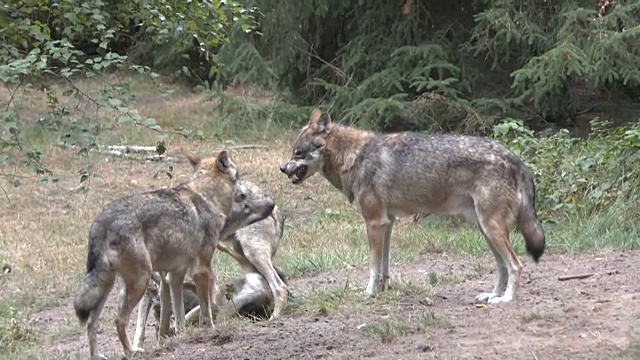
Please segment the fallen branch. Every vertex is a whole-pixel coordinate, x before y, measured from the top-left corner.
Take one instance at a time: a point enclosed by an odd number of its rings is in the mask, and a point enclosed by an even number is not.
[[[120,151],[128,153],[143,153],[156,152],[157,147],[153,146],[148,146],[128,145],[109,145],[103,147],[107,150]]]
[[[134,153],[128,153],[116,150],[107,150],[103,151],[97,151],[107,155],[135,160],[158,161],[169,161],[180,162],[183,160],[179,157],[154,154],[156,155],[148,155],[143,157],[139,156],[135,156]]]
[[[618,270],[612,270],[612,271],[597,273],[587,273],[571,275],[559,276],[558,279],[560,281],[574,280],[581,279],[585,279],[593,276],[597,274],[604,275],[609,275],[618,274]]]
[[[141,161],[169,161],[180,162],[182,158],[164,154],[160,155],[156,153],[156,146],[125,145],[98,145],[95,147],[88,150],[93,151],[115,157],[118,157]],[[66,150],[79,150],[78,146],[74,144],[61,143],[58,146]],[[148,154],[145,156],[141,155]]]
[[[578,279],[586,279],[596,274],[592,273],[584,273],[586,274],[569,275],[563,276],[559,276],[558,279],[560,281],[564,281]]]
[[[154,146],[132,145],[98,145],[88,150],[116,157],[125,158],[133,160],[156,161],[167,161],[182,162],[182,156],[175,156],[182,153],[179,151],[170,155],[168,151],[161,155],[157,154],[157,148]],[[267,148],[269,146],[253,144],[246,145],[241,145],[231,146],[223,148],[229,150],[238,150],[261,149]],[[69,144],[62,142],[58,146],[66,150],[77,150],[81,148],[77,145]],[[223,149],[219,149],[212,152],[217,153]],[[148,154],[145,156],[141,155]]]
[[[251,144],[247,144],[249,145],[239,145],[226,147],[222,149],[219,149],[212,152],[217,153],[224,149],[231,150],[240,150],[261,149],[266,149],[269,147],[265,145]]]

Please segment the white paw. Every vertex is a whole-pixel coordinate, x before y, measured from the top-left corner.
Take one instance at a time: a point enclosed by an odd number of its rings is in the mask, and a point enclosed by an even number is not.
[[[103,354],[98,354],[92,358],[94,359],[92,360],[108,360],[108,358]]]
[[[500,298],[500,295],[493,292],[489,293],[482,293],[476,296],[475,299],[477,302],[481,303],[485,303],[489,302],[490,304],[491,299],[498,298]]]
[[[145,352],[144,349],[136,347],[132,347],[130,353],[125,352],[125,354],[124,358],[129,359],[136,355],[137,354],[141,354]]]
[[[378,288],[375,286],[368,286],[365,291],[364,296],[365,294],[365,298],[374,298],[377,296],[378,292]]]
[[[506,303],[511,301],[512,300],[512,296],[505,295],[503,296],[499,296],[488,299],[488,303],[491,304]]]

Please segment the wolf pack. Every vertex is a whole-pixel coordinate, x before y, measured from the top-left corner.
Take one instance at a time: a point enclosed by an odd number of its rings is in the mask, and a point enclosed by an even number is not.
[[[156,338],[160,340],[183,333],[187,324],[212,329],[217,322],[240,316],[251,316],[271,320],[282,317],[292,298],[287,278],[273,263],[285,229],[286,217],[262,188],[242,178],[242,166],[237,164],[229,150],[223,150],[207,158],[184,152],[193,169],[188,180],[172,187],[122,197],[107,204],[91,225],[89,233],[86,273],[74,300],[75,314],[86,329],[91,359],[106,359],[99,348],[97,339],[99,318],[117,278],[122,280],[115,323],[117,335],[127,358],[143,350],[146,324],[152,309],[156,322]],[[388,286],[391,237],[394,225],[399,218],[418,214],[459,215],[479,229],[496,261],[497,269],[493,290],[476,295],[475,301],[488,304],[508,303],[515,299],[523,266],[513,249],[509,236],[514,226],[522,233],[528,253],[536,263],[545,250],[545,236],[535,208],[535,187],[532,174],[520,158],[499,143],[483,137],[453,134],[426,134],[414,132],[383,133],[367,131],[333,122],[328,113],[315,109],[291,146],[290,160],[278,168],[295,186],[319,173],[357,209],[364,221],[369,248],[369,276],[363,296],[374,297]],[[232,257],[242,269],[243,277],[229,280],[226,285],[219,285],[211,262],[216,249]],[[133,344],[127,333],[131,312],[138,307]]]

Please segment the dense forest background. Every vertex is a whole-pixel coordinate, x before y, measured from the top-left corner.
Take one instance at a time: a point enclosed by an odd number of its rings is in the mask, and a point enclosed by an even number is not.
[[[258,31],[263,35],[232,33],[232,42],[221,51],[220,60],[224,66],[217,78],[221,84],[250,82],[272,88],[277,86],[289,90],[293,101],[303,105],[323,103],[339,116],[386,130],[449,130],[471,132],[485,132],[498,118],[513,117],[522,119],[534,127],[585,125],[592,114],[602,114],[624,121],[637,121],[640,77],[639,65],[640,3],[633,1],[495,1],[422,1],[414,0],[382,2],[348,1],[316,1],[306,2],[261,0],[246,3],[261,9]],[[621,108],[635,114],[635,118],[628,118],[629,113],[617,112]]]
[[[158,120],[136,110],[137,91],[131,89],[131,78],[117,77],[117,81],[90,92],[80,82],[112,73],[133,72],[153,80],[159,77],[188,85],[191,91],[206,94],[215,112],[208,125],[229,122],[236,133],[245,124],[269,123],[289,129],[307,121],[311,108],[319,106],[341,122],[382,131],[412,130],[433,132],[452,131],[498,137],[524,158],[537,176],[542,202],[548,211],[599,211],[614,203],[635,202],[640,181],[640,29],[640,2],[607,0],[396,0],[392,1],[330,0],[165,1],[61,0],[9,0],[0,5],[0,81],[3,85],[0,112],[0,165],[14,169],[21,163],[43,177],[52,173],[41,161],[46,142],[78,145],[83,156],[100,142],[101,131],[129,125],[158,133],[158,154],[164,152],[167,132],[198,140],[220,138],[220,132],[203,132],[204,124],[189,124],[192,118]],[[46,99],[46,115],[24,106],[37,95]],[[90,164],[77,171],[82,181],[89,179]],[[36,142],[27,135],[33,131],[41,135]],[[19,183],[11,174],[7,177],[14,186]],[[635,206],[628,214],[640,217]],[[122,135],[119,141],[128,142],[132,137]]]
[[[250,0],[241,3],[226,1],[153,1],[129,2],[94,0],[81,3],[70,1],[9,1],[0,8],[0,62],[6,64],[27,59],[29,69],[12,69],[20,75],[57,75],[65,78],[86,75],[87,70],[102,72],[124,64],[172,74],[208,89],[221,90],[230,85],[254,85],[283,94],[287,103],[302,106],[322,105],[338,118],[382,130],[411,130],[487,132],[499,118],[520,118],[533,128],[588,126],[591,117],[603,116],[622,123],[637,120],[640,107],[640,2],[607,0],[451,0],[400,0],[384,2],[321,0],[312,1]],[[289,106],[282,110],[280,121],[301,121],[300,115]],[[12,80],[6,65],[0,79],[5,82]]]

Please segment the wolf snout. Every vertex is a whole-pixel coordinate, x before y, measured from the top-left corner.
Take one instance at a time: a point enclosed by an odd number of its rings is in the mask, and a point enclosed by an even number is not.
[[[286,163],[279,166],[281,172],[288,175],[287,172],[288,163]]]

